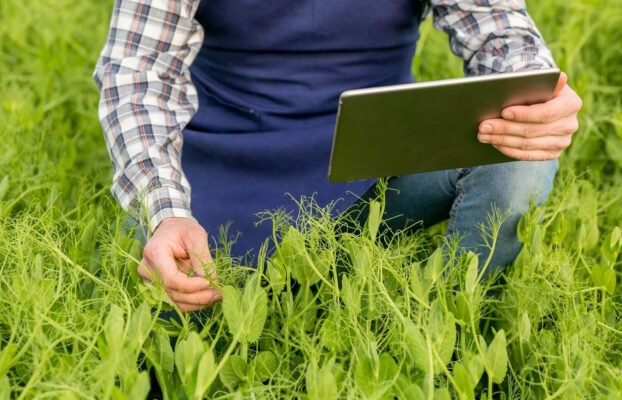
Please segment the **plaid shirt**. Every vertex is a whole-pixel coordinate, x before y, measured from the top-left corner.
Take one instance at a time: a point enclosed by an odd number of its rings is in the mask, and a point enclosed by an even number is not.
[[[190,78],[189,68],[203,43],[203,29],[193,17],[201,0],[116,0],[109,33],[94,73],[94,79],[100,91],[99,115],[114,170],[112,192],[122,207],[154,230],[163,219],[170,217],[182,217],[193,218],[190,209],[190,185],[181,168],[182,130],[198,110],[198,97]],[[431,10],[435,27],[449,35],[451,50],[464,60],[465,75],[475,75],[531,69],[553,66],[554,62],[550,53],[527,11],[523,0],[427,0],[426,15]]]

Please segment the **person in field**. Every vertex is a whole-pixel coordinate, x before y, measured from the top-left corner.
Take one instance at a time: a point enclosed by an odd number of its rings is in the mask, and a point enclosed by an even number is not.
[[[232,220],[231,230],[242,232],[233,249],[239,254],[259,247],[272,228],[266,224],[255,225],[257,212],[283,206],[291,212],[297,207],[283,193],[297,197],[314,194],[320,206],[341,198],[334,212],[344,212],[360,196],[373,192],[374,180],[329,184],[326,175],[339,94],[348,89],[414,82],[410,67],[419,35],[418,26],[430,11],[436,28],[448,34],[451,50],[463,59],[465,75],[491,74],[555,66],[551,54],[521,0],[116,0],[110,30],[93,76],[101,93],[99,115],[114,168],[112,191],[122,207],[135,215],[148,215],[149,235],[139,273],[146,280],[151,279],[147,269],[162,279],[171,298],[183,311],[199,310],[221,299],[221,295],[205,278],[189,276],[188,263],[197,274],[203,276],[202,263],[211,261],[206,232],[214,234],[220,226]],[[447,233],[463,235],[462,245],[487,258],[478,229],[493,205],[512,213],[502,226],[491,265],[502,267],[512,262],[521,247],[516,235],[517,222],[533,197],[538,205],[545,201],[551,190],[561,151],[569,146],[582,102],[561,75],[553,100],[537,105],[508,107],[499,118],[482,121],[477,138],[519,161],[508,163],[395,177],[390,179],[388,192],[386,216],[395,230],[414,220],[428,226],[449,218]]]

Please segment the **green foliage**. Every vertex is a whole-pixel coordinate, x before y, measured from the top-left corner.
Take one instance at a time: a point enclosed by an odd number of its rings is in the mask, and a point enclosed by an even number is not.
[[[107,31],[112,1],[42,0],[0,1],[0,382],[0,400],[16,398],[111,399],[143,399],[149,397],[151,369],[164,399],[197,398],[288,398],[511,399],[580,398],[615,399],[622,397],[622,285],[618,284],[621,272],[622,226],[621,188],[622,152],[622,11],[617,0],[529,1],[529,10],[584,103],[573,145],[562,155],[555,189],[546,205],[528,210],[516,232],[524,245],[516,261],[501,277],[483,278],[484,267],[473,254],[456,252],[455,241],[438,248],[440,225],[421,233],[389,236],[382,230],[383,198],[373,200],[366,223],[353,233],[338,233],[340,221],[302,200],[299,218],[271,214],[276,242],[270,242],[268,259],[256,260],[251,271],[227,256],[226,245],[214,250],[224,302],[193,317],[176,312],[161,289],[144,285],[135,272],[143,249],[125,228],[125,217],[108,192],[112,174],[97,118],[97,94],[90,76]],[[425,21],[413,69],[419,81],[461,76],[461,60],[448,55],[447,38]],[[501,214],[490,220],[489,232],[496,230]],[[156,318],[162,310],[180,319]]]

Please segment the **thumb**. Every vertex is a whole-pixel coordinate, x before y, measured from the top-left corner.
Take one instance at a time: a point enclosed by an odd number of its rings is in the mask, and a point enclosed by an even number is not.
[[[557,97],[561,91],[565,86],[567,82],[567,74],[563,72],[561,72],[556,86],[555,88],[553,97]]]

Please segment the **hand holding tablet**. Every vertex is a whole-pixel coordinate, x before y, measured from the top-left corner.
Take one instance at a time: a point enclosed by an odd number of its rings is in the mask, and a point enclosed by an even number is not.
[[[491,75],[346,91],[341,95],[328,178],[335,182],[396,175],[513,161],[517,159],[536,159],[540,156],[554,158],[568,142],[569,137],[576,128],[576,113],[580,107],[580,99],[565,83],[565,76],[557,68],[532,71]],[[502,109],[508,119],[501,118]]]

